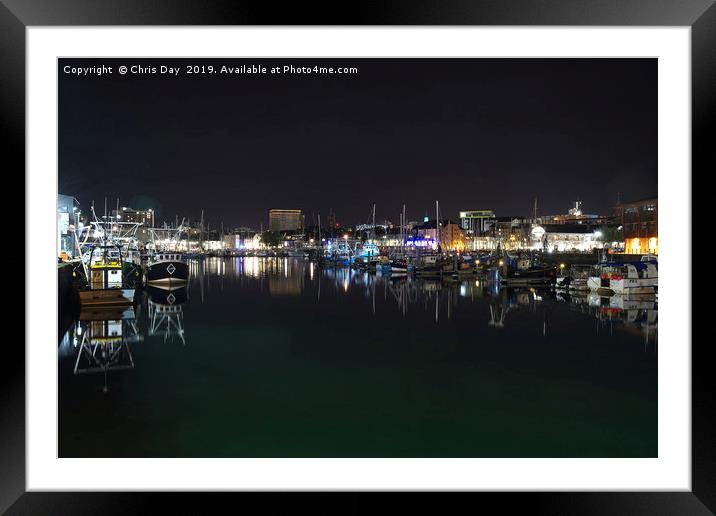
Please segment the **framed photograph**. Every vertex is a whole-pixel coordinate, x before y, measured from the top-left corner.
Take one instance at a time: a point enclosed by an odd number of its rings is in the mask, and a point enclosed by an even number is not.
[[[354,14],[274,11],[245,3],[29,2],[1,0],[2,112],[7,161],[26,174],[24,284],[26,346],[8,346],[3,390],[1,508],[12,514],[52,514],[64,503],[73,513],[128,512],[163,492],[310,491],[500,491],[493,501],[538,512],[711,514],[716,506],[709,361],[691,337],[692,170],[711,159],[716,74],[716,9],[712,1],[660,2],[460,2],[363,5]]]

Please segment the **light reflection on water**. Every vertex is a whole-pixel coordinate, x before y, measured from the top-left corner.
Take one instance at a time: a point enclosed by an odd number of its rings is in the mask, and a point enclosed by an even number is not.
[[[253,410],[243,415],[256,426],[262,418],[261,395],[242,383],[243,393],[236,392],[234,382],[255,370],[260,383],[272,377],[274,367],[285,368],[285,380],[308,397],[298,402],[301,411],[317,404],[336,414],[330,425],[347,424],[355,416],[342,413],[344,403],[353,403],[314,389],[314,382],[331,380],[352,396],[366,396],[374,370],[390,365],[393,375],[412,386],[409,391],[391,392],[393,380],[381,379],[387,401],[357,404],[364,418],[385,417],[384,410],[396,410],[393,424],[411,424],[425,403],[442,405],[468,428],[487,415],[470,415],[476,404],[496,405],[489,417],[505,418],[503,412],[532,411],[535,401],[493,398],[516,378],[542,377],[540,387],[552,393],[539,403],[561,424],[585,424],[591,417],[596,428],[585,433],[584,440],[605,425],[613,425],[614,441],[582,444],[586,451],[564,451],[569,456],[651,456],[656,440],[655,413],[658,310],[656,299],[575,295],[528,288],[507,289],[479,278],[433,280],[362,272],[344,268],[322,267],[306,260],[278,257],[191,259],[189,285],[172,291],[151,288],[139,293],[136,305],[131,310],[83,312],[61,340],[59,348],[61,421],[60,442],[67,456],[124,454],[96,443],[92,451],[81,446],[83,416],[75,394],[110,397],[115,407],[104,419],[122,427],[135,420],[137,407],[147,407],[143,419],[163,426],[174,417],[191,417],[191,407],[205,418],[217,417],[203,413],[201,401],[180,408],[155,400],[152,392],[157,386],[152,370],[168,384],[194,385],[216,401],[233,404],[237,395]],[[624,411],[623,403],[635,403],[633,416],[641,419],[624,423],[602,408],[595,408],[587,415],[571,415],[572,408],[555,409],[551,403],[573,403],[570,392],[553,392],[555,378],[563,379],[571,388]],[[499,456],[562,456],[551,445],[524,449],[505,444],[487,449],[484,444],[462,442],[462,447],[443,444],[446,456]],[[150,439],[159,450],[145,453],[172,456],[244,456],[248,451],[237,444],[230,453],[218,435],[215,444],[176,441],[171,445]],[[390,456],[390,443],[368,445],[361,436],[352,441],[344,436],[342,447],[310,450],[316,456]],[[294,448],[281,448],[251,434],[259,457],[304,454],[312,438],[304,434]],[[457,398],[440,399],[440,388],[415,373],[435,368],[434,377],[463,385]],[[638,427],[643,443],[631,449],[623,440],[623,425]],[[413,443],[397,455],[415,457],[426,444]],[[286,415],[282,424],[310,426],[300,417]],[[340,376],[340,370],[350,371],[362,366],[367,376]],[[264,403],[285,403],[296,395],[285,393]],[[456,431],[443,426],[433,437],[444,438]],[[316,370],[310,378],[301,376],[307,363]],[[491,389],[477,388],[489,379]],[[183,423],[193,428],[193,419]]]

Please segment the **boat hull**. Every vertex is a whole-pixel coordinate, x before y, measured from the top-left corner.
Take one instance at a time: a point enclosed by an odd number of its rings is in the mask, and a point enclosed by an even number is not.
[[[501,283],[516,285],[554,284],[557,279],[556,271],[553,269],[538,269],[536,270],[513,271],[507,276],[501,278]]]
[[[189,271],[187,263],[182,261],[174,260],[169,260],[152,263],[148,266],[145,275],[146,284],[161,284],[165,285],[183,283],[188,282]]]
[[[590,277],[587,284],[590,290],[601,294],[608,295],[618,294],[627,296],[632,295],[656,294],[658,282],[658,278],[646,278],[632,279],[628,278],[618,279],[609,279],[598,277]]]

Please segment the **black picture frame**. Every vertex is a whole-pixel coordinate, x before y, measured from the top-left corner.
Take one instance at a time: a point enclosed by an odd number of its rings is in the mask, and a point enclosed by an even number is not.
[[[526,0],[497,1],[443,0],[439,2],[416,0],[333,4],[333,10],[296,3],[279,9],[268,2],[171,0],[0,0],[0,123],[3,165],[7,177],[22,175],[25,165],[25,29],[29,26],[124,25],[460,25],[691,26],[692,53],[692,176],[714,170],[714,146],[707,134],[715,134],[716,90],[716,7],[713,0]],[[709,514],[716,510],[716,433],[712,421],[714,382],[706,342],[692,343],[692,492],[592,493],[487,493],[476,495],[503,508],[528,507],[530,512],[560,514]],[[133,512],[146,507],[147,502],[167,503],[170,495],[143,493],[25,493],[25,348],[12,340],[4,342],[0,395],[0,508],[10,514],[100,514]],[[182,512],[205,512],[205,496],[189,501],[185,495],[179,495]],[[340,512],[356,506],[331,503]]]

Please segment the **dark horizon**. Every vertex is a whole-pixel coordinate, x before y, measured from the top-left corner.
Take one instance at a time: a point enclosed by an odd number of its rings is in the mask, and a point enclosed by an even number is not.
[[[320,212],[323,224],[332,208],[338,221],[350,225],[366,222],[375,203],[377,220],[389,219],[396,223],[404,203],[410,221],[434,216],[436,199],[440,201],[441,218],[456,218],[459,210],[491,209],[499,216],[531,216],[538,198],[538,215],[566,213],[575,201],[582,201],[584,213],[611,214],[619,196],[623,202],[657,195],[657,59],[59,59],[59,192],[77,197],[84,209],[94,200],[99,214],[107,197],[108,210],[119,205],[157,210],[157,223],[183,216],[198,219],[202,209],[210,225],[266,227],[269,208],[302,209],[309,225]],[[215,66],[248,64],[279,65],[357,66],[358,75],[128,75],[77,76],[63,73],[63,66],[181,65],[190,64]]]

